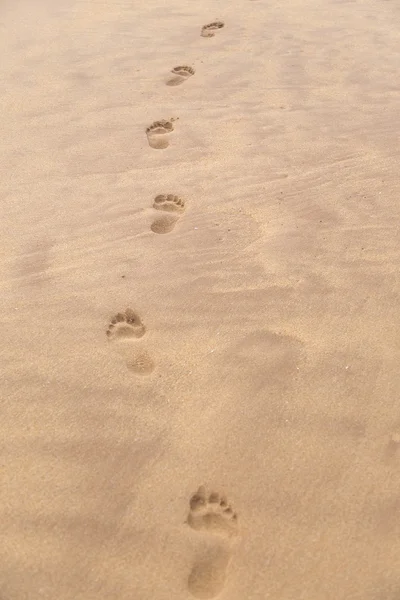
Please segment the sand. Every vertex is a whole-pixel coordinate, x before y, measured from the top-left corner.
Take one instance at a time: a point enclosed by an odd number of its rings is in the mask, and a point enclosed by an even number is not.
[[[394,0],[293,0],[287,3],[262,0],[158,0],[105,2],[101,0],[3,0],[0,5],[1,90],[0,95],[2,360],[0,530],[0,600],[183,600],[218,597],[222,600],[397,600],[400,596],[400,389],[399,222],[400,218],[398,49],[400,8]]]

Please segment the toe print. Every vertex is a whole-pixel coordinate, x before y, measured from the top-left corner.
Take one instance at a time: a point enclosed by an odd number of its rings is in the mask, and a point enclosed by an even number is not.
[[[173,68],[171,72],[173,75],[173,77],[170,77],[167,82],[166,82],[168,86],[176,86],[181,84],[185,82],[189,78],[194,75],[195,71],[192,67],[188,66],[178,66]]]
[[[188,589],[192,596],[201,599],[214,598],[221,592],[224,587],[231,558],[235,538],[238,532],[237,516],[224,496],[215,491],[208,494],[204,486],[200,486],[190,499],[187,523],[194,531],[195,536],[200,529],[210,536],[203,553],[199,553],[199,557],[193,565],[188,577]],[[198,543],[202,543],[203,538],[199,538]]]
[[[174,119],[164,120],[157,121],[151,124],[146,130],[149,146],[155,149],[166,149],[169,145],[168,134],[172,132],[174,129],[173,123]]]
[[[163,195],[157,195],[154,200],[153,206],[155,209],[170,212],[183,212],[185,209],[185,201],[179,197],[175,195],[170,194],[166,195],[162,194]]]
[[[223,28],[225,24],[221,21],[216,21],[211,23],[210,23],[203,26],[201,32],[201,36],[204,37],[211,37],[215,36],[215,32],[219,29]]]
[[[176,195],[169,194],[167,195],[159,195],[155,197],[152,207],[159,211],[174,213],[176,215],[165,215],[155,218],[151,225],[151,229],[154,233],[161,234],[166,234],[171,232],[175,227],[179,219],[178,213],[184,212],[185,208],[185,201]]]
[[[212,492],[207,496],[205,488],[202,485],[191,498],[190,503],[190,510],[188,516],[188,524],[194,529],[198,530],[203,529],[224,535],[235,535],[237,532],[237,516],[230,505],[229,505],[225,496],[221,496],[216,492]]]
[[[145,328],[139,316],[131,309],[127,307],[125,313],[118,313],[111,321],[107,331],[107,335],[110,339],[131,338],[141,338],[145,333]]]
[[[164,210],[168,212],[183,212],[185,209],[185,201],[180,198],[171,194],[160,194],[154,198],[153,208],[157,210]]]

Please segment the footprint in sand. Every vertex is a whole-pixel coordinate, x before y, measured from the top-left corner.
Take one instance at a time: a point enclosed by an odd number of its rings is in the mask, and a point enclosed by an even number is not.
[[[205,554],[194,563],[188,579],[188,589],[193,596],[200,599],[211,599],[218,595],[222,590],[225,584],[227,572],[232,555],[234,540],[238,533],[238,522],[236,514],[228,503],[225,496],[221,496],[216,492],[206,493],[205,487],[201,486],[192,496],[190,500],[190,509],[187,520],[188,525],[195,531],[205,533],[209,539]]]
[[[165,215],[155,218],[151,225],[151,229],[154,233],[161,234],[165,234],[172,231],[179,220],[178,214],[184,212],[185,208],[185,201],[178,196],[170,194],[166,195],[162,194],[155,197],[153,204],[153,208],[160,211],[163,211],[176,214]]]
[[[169,86],[176,86],[181,84],[185,82],[189,78],[195,74],[195,70],[189,66],[178,66],[173,68],[171,72],[174,76],[167,80],[166,84]]]
[[[149,146],[155,149],[164,149],[168,147],[169,143],[168,134],[174,130],[173,121],[176,119],[174,119],[156,121],[149,126],[146,130]]]
[[[124,313],[118,313],[111,321],[106,333],[109,340],[117,351],[125,360],[127,367],[134,372],[140,374],[150,374],[154,369],[154,363],[148,353],[137,349],[134,346],[135,341],[143,337],[146,333],[146,329],[139,316],[131,309],[128,307]]]
[[[201,32],[201,36],[204,37],[211,37],[215,36],[215,31],[224,27],[224,23],[221,21],[217,21],[210,23],[203,26]]]

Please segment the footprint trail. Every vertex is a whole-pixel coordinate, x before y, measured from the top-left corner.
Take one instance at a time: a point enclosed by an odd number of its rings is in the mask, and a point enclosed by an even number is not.
[[[200,486],[190,499],[190,508],[187,520],[188,525],[196,532],[202,532],[207,534],[208,542],[206,552],[194,564],[188,578],[188,590],[195,598],[204,599],[212,599],[220,593],[225,585],[229,564],[231,560],[234,540],[238,533],[237,515],[227,501],[226,496],[221,496],[216,492],[212,492],[208,495],[204,486]]]

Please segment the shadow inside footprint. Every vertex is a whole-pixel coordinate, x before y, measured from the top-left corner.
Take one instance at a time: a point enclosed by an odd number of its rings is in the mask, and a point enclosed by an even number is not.
[[[188,589],[193,596],[200,599],[212,599],[221,592],[225,584],[227,572],[232,555],[233,541],[238,532],[237,516],[225,497],[220,495],[216,492],[207,493],[203,485],[190,498],[190,508],[187,520],[188,525],[194,530],[210,534],[206,550],[201,558],[197,560],[193,566],[188,578]]]
[[[146,129],[147,136],[150,147],[157,149],[164,149],[169,146],[169,142],[168,137],[166,134],[171,133],[174,129],[173,123],[171,118],[171,120],[161,120],[155,122]]]
[[[211,37],[215,36],[215,31],[224,27],[224,23],[221,21],[217,21],[210,23],[203,26],[201,32],[201,36],[204,37]]]
[[[176,86],[181,84],[185,82],[189,78],[194,75],[195,71],[192,67],[188,66],[178,66],[174,68],[171,71],[174,76],[169,79],[166,83],[169,86]]]

